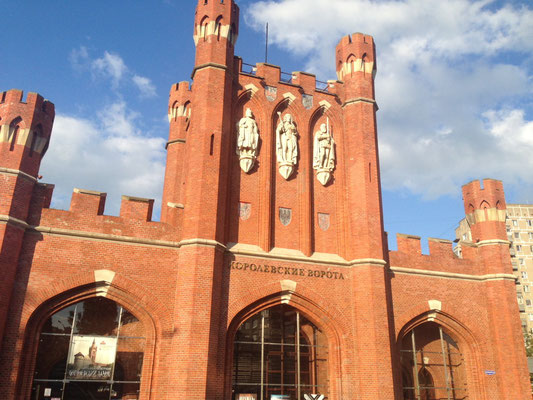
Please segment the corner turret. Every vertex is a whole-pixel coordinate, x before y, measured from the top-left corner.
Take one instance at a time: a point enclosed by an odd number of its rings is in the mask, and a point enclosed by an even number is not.
[[[466,219],[471,228],[473,242],[480,242],[488,240],[497,240],[508,241],[507,237],[505,224],[506,212],[506,205],[502,181],[490,179],[485,179],[482,186],[479,180],[473,181],[463,186],[462,189]]]
[[[0,167],[23,172],[37,178],[41,160],[48,147],[55,112],[54,105],[35,93],[28,93],[26,102],[23,101],[23,91],[15,89],[0,93]]]
[[[374,89],[374,80],[376,72],[376,58],[374,41],[372,36],[357,33],[343,37],[336,47],[336,68],[338,79],[344,82],[344,87],[343,104],[357,99],[364,98],[374,100],[375,96]]]
[[[193,37],[196,45],[196,67],[211,63],[229,67],[232,65],[234,56],[234,47],[237,39],[239,26],[239,9],[233,0],[198,0],[198,4],[196,9],[194,33]]]
[[[26,228],[28,224],[28,217],[30,205],[38,177],[41,160],[48,147],[53,121],[55,114],[54,105],[35,93],[29,93],[24,103],[22,90],[11,90],[0,93],[0,252],[0,268],[2,275],[0,282],[0,343],[2,343],[6,316],[7,316],[21,249]]]

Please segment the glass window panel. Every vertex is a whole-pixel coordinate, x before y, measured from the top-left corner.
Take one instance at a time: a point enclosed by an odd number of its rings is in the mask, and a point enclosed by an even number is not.
[[[239,329],[236,335],[235,341],[238,342],[242,341],[251,342],[261,342],[261,314],[257,314],[252,317],[243,323]]]
[[[139,400],[140,383],[113,383],[111,393],[111,400]]]
[[[109,400],[110,397],[111,385],[107,383],[103,382],[91,382],[69,381],[65,386],[65,400],[70,399],[76,399],[105,400]]]
[[[142,369],[143,354],[145,341],[144,339],[132,338],[121,338],[118,339],[114,380],[117,381],[140,381]]]
[[[32,391],[31,398],[33,400],[49,400],[52,398],[62,398],[63,384],[62,382],[43,382],[35,381],[32,387]]]
[[[265,318],[265,342],[276,343],[282,343],[282,307],[274,307],[263,311]]]
[[[40,338],[39,343],[36,366],[34,378],[36,379],[64,379],[69,346],[70,336],[47,335],[43,334]]]
[[[112,336],[116,336],[117,332],[120,307],[114,302],[102,297],[95,297],[84,301],[78,304],[76,321],[73,333],[87,335]]]
[[[72,325],[75,307],[75,305],[72,305],[57,312],[47,319],[42,329],[42,333],[55,333],[70,334],[71,332]]]
[[[132,314],[126,309],[122,308],[121,324],[119,336],[123,337],[125,336],[130,337],[144,337],[144,328],[141,322]]]
[[[234,361],[233,378],[235,382],[246,384],[255,383],[259,384],[261,381],[261,348],[260,344],[236,344],[234,351]]]

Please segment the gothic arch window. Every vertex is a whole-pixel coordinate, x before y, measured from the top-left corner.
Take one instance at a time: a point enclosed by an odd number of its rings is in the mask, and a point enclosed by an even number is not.
[[[209,23],[209,19],[206,15],[201,21],[200,26],[200,37],[205,41],[207,40],[208,28]]]
[[[10,147],[9,150],[13,152],[15,146],[20,129],[20,124],[23,120],[19,117],[16,117],[11,123],[9,127],[8,136],[8,142],[10,143]]]
[[[464,358],[457,343],[446,331],[442,326],[434,322],[427,322],[414,328],[405,335],[401,344],[401,359],[403,394],[405,400],[461,399],[466,399],[468,395],[466,380],[466,371]]]
[[[242,323],[235,335],[233,359],[232,391],[234,400],[246,397],[240,395],[255,395],[257,399],[276,399],[298,400],[303,399],[305,395],[322,394],[327,398],[329,393],[328,370],[328,345],[326,335],[315,325],[297,310],[291,306],[282,304],[259,312]]]
[[[367,57],[366,53],[364,53],[361,59],[361,71],[364,73],[366,73],[366,61]]]
[[[57,311],[46,320],[40,332],[31,398],[40,400],[54,398],[66,400],[138,400],[139,392],[145,343],[145,335],[142,323],[126,309],[113,301],[102,297],[90,298]]]
[[[43,130],[41,124],[37,125],[33,132],[30,147],[29,156],[32,157],[34,153],[38,148],[40,144],[43,139]]]
[[[221,35],[222,25],[222,21],[223,17],[221,16],[220,16],[216,19],[215,26],[215,35],[217,36],[217,40],[220,41]]]

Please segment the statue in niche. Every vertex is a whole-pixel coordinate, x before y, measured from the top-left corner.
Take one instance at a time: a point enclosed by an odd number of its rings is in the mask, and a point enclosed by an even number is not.
[[[331,174],[335,166],[335,143],[331,133],[331,131],[328,118],[327,123],[320,124],[320,130],[316,132],[314,139],[313,150],[313,167],[317,172],[317,179],[322,185],[326,185],[331,178]]]
[[[297,142],[298,134],[296,126],[293,121],[291,114],[286,114],[282,119],[280,111],[278,114],[280,121],[278,124],[276,131],[276,151],[277,161],[279,164],[279,172],[285,179],[289,178],[293,172],[297,162],[298,150],[298,146]]]
[[[241,169],[246,173],[250,171],[254,164],[257,156],[257,152],[259,137],[258,127],[250,108],[246,108],[245,115],[241,118],[237,124],[237,130],[238,134],[236,152],[239,157]]]

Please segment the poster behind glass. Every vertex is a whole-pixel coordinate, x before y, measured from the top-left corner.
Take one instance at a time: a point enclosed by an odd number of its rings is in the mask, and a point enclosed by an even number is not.
[[[112,373],[116,355],[117,339],[112,337],[74,335],[71,343],[67,368],[67,379],[76,380],[108,380],[112,379]]]

